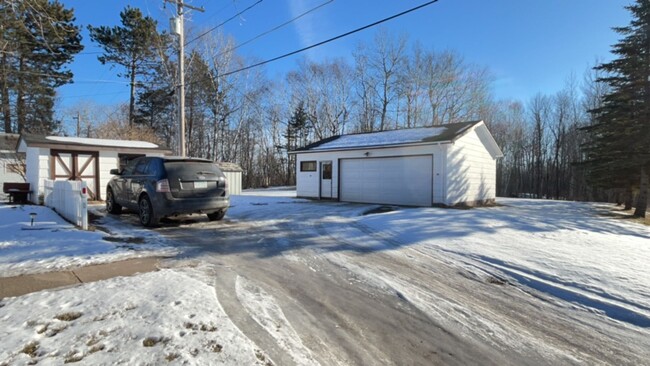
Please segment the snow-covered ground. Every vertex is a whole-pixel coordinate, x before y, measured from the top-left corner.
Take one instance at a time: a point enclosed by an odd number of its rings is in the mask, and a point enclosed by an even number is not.
[[[223,364],[232,365],[272,365],[271,360],[238,330],[222,309],[211,285],[214,280],[205,275],[209,268],[167,270],[130,277],[121,277],[56,291],[43,291],[0,301],[0,365],[25,365],[29,364],[52,365],[81,361],[88,365],[124,364],[129,365],[156,365],[169,363],[191,365]]]
[[[109,262],[129,258],[159,255],[173,255],[177,250],[167,246],[164,237],[150,231],[118,225],[112,226],[110,235],[100,231],[83,231],[76,228],[47,207],[31,205],[0,205],[0,277],[7,277],[21,274],[45,272],[70,267]],[[29,213],[37,213],[34,226],[31,225]],[[111,242],[103,239],[108,237]]]
[[[390,289],[442,326],[464,339],[476,339],[505,351],[519,350],[524,357],[533,350],[545,360],[572,360],[568,363],[580,363],[589,359],[540,337],[536,330],[515,327],[508,314],[463,303],[472,299],[471,293],[462,298],[449,298],[426,279],[441,263],[490,281],[507,282],[560,308],[577,314],[578,323],[582,312],[595,313],[625,329],[632,329],[636,350],[639,334],[645,335],[650,326],[650,227],[610,215],[614,205],[522,199],[498,199],[502,206],[464,210],[433,208],[396,208],[391,212],[362,215],[379,206],[297,199],[291,186],[273,189],[248,190],[231,198],[231,206],[224,222],[209,222],[204,218],[153,231],[132,224],[135,220],[106,215],[98,223],[117,237],[143,238],[150,248],[138,251],[140,244],[130,245],[103,241],[104,233],[76,231],[47,208],[32,206],[0,206],[0,273],[40,272],[45,269],[120,259],[128,256],[167,253],[163,234],[181,231],[189,236],[225,235],[219,243],[207,237],[205,253],[192,252],[192,258],[178,265],[197,264],[195,268],[164,269],[158,272],[97,282],[60,290],[49,290],[0,301],[0,364],[24,364],[36,360],[40,364],[55,364],[80,359],[89,364],[157,364],[177,360],[184,364],[273,364],[268,354],[237,327],[224,310],[229,304],[260,326],[254,331],[267,333],[279,349],[298,365],[323,364],[310,338],[301,333],[300,324],[291,322],[291,310],[304,305],[282,297],[270,283],[255,279],[255,266],[245,261],[249,250],[262,258],[277,256],[309,265],[309,272],[319,275],[318,261],[330,261],[346,271],[319,273],[323,276],[343,276],[378,289]],[[24,230],[31,212],[38,212],[37,221],[46,230]],[[235,273],[234,288],[228,288],[216,268]],[[231,291],[229,302],[222,298],[223,291]],[[213,251],[217,245],[224,245],[224,252]],[[235,254],[228,258],[229,244]],[[276,236],[264,238],[265,232]]]
[[[505,206],[468,210],[422,209],[408,209],[357,218],[356,222],[399,246],[404,246],[423,253],[443,255],[460,266],[467,268],[478,268],[501,277],[506,277],[543,293],[604,314],[614,319],[645,327],[650,326],[650,227],[608,215],[614,205],[556,201],[500,198],[499,202]]]

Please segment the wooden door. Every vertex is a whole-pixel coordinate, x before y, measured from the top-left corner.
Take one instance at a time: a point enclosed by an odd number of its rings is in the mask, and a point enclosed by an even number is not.
[[[99,165],[98,152],[65,151],[63,150],[51,150],[50,165],[50,178],[54,180],[78,180],[85,181],[87,185],[89,200],[100,200],[99,173]]]

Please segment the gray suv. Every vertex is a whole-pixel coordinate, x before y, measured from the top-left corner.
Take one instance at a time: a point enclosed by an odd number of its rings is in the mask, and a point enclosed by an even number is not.
[[[142,157],[131,160],[123,170],[113,169],[109,172],[115,176],[108,182],[106,198],[106,208],[109,213],[116,214],[122,213],[122,206],[138,212],[141,224],[145,226],[155,226],[161,218],[182,214],[205,213],[211,221],[222,220],[229,206],[229,195],[227,189],[225,176],[213,162],[204,159],[171,157]]]

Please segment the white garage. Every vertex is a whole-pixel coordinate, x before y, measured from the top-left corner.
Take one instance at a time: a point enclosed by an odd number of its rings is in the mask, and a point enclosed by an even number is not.
[[[336,136],[316,142],[292,152],[297,158],[297,193],[299,197],[336,200],[350,202],[420,206],[470,206],[494,202],[496,189],[496,160],[503,155],[483,121],[448,124],[441,126]]]
[[[81,180],[86,181],[90,200],[102,200],[105,196],[105,188],[111,178],[110,169],[121,168],[130,160],[140,156],[162,156],[171,154],[170,150],[148,142],[138,141],[98,139],[89,138],[33,135],[25,133],[21,135],[18,141],[17,151],[26,155],[26,182],[30,183],[32,191],[31,202],[39,203],[39,198],[44,192],[44,179],[59,180]]]

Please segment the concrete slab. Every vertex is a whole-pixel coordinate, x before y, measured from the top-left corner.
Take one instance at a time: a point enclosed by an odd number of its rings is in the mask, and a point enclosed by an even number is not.
[[[82,267],[69,270],[35,274],[20,275],[20,276],[0,278],[0,298],[19,296],[43,290],[102,280],[120,276],[130,276],[135,274],[156,271],[159,267],[162,257],[145,257]]]
[[[139,273],[151,272],[157,270],[161,257],[145,257],[103,264],[94,265],[78,268],[73,271],[82,282],[91,282],[120,276],[130,276]]]
[[[78,279],[72,271],[63,271],[61,272],[55,272],[27,275],[23,275],[14,277],[0,278],[0,298],[18,296],[47,289],[72,285],[80,283]]]

